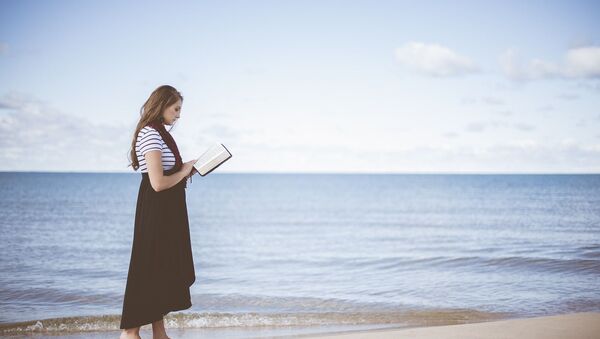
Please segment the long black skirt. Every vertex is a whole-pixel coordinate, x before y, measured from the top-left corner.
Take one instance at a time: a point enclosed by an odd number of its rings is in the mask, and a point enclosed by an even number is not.
[[[169,312],[187,309],[192,306],[189,288],[196,280],[191,246],[185,189],[185,179],[169,189],[157,192],[152,187],[147,173],[142,173],[136,208],[133,242],[121,318],[120,329],[137,327],[160,320]]]

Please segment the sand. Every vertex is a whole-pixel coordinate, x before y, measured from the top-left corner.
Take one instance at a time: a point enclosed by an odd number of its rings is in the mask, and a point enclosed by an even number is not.
[[[544,339],[565,338],[569,339],[600,338],[600,312],[583,312],[552,316],[534,317],[456,325],[421,327],[417,328],[385,330],[373,330],[339,334],[296,336],[300,338],[323,339],[370,339],[405,338],[428,339],[436,338],[453,339],[475,339],[502,339],[507,338]]]
[[[279,331],[268,331],[258,328],[251,331],[246,328],[232,328],[225,332],[217,329],[177,328],[168,328],[167,333],[173,338],[186,339],[205,338],[226,339],[239,338],[282,338],[291,339],[295,338],[310,339],[385,339],[393,338],[438,339],[514,339],[518,338],[529,339],[600,339],[600,312],[584,312],[550,316],[523,318],[482,322],[466,324],[404,328],[393,328],[369,330],[348,330],[343,333],[339,330],[313,329],[310,333],[302,334],[298,333],[298,329],[291,331],[297,333],[285,335]],[[55,333],[46,337],[77,339],[82,338],[99,339],[118,338],[121,331],[109,331],[68,333]],[[141,331],[142,338],[152,338],[151,330],[147,329]],[[8,336],[6,338],[20,338],[24,335]],[[44,333],[37,333],[31,335],[44,337]]]

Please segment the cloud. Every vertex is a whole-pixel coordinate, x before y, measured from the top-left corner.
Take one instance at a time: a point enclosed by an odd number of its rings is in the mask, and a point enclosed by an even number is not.
[[[479,122],[472,122],[467,125],[465,129],[469,132],[482,132],[485,128],[486,124]]]
[[[577,123],[574,125],[577,127],[585,127],[587,124],[587,120],[585,119],[579,119]]]
[[[6,108],[0,111],[0,147],[4,150],[0,154],[0,170],[35,171],[125,171],[129,169],[127,156],[132,126],[115,126],[94,124],[84,119],[58,111],[45,102],[22,93],[11,92],[0,99],[0,107]]]
[[[418,42],[409,42],[402,46],[395,49],[395,56],[397,61],[401,64],[422,74],[437,77],[446,77],[457,76],[479,72],[479,68],[473,61],[466,57],[460,55],[448,48],[437,44],[429,44]]]
[[[469,105],[473,104],[478,100],[472,97],[464,97],[460,99],[460,104],[465,105]]]
[[[505,101],[501,98],[493,96],[484,96],[480,98],[469,97],[465,97],[460,99],[460,103],[464,105],[468,105],[473,104],[477,102],[479,102],[492,106],[500,106],[505,105]]]
[[[600,77],[600,46],[591,46],[587,47],[574,48],[568,51],[566,57],[565,72],[568,76],[575,77]]]
[[[540,142],[529,139],[522,139],[488,146],[478,145],[467,145],[461,146],[449,144],[422,146],[397,151],[377,152],[364,152],[356,156],[363,161],[370,164],[375,168],[384,168],[390,172],[419,172],[484,173],[598,173],[600,169],[600,144],[584,144],[568,139],[551,142],[544,141]]]
[[[499,62],[505,75],[510,79],[517,81],[523,81],[550,78],[561,78],[565,79],[584,78],[600,78],[600,46],[575,47],[568,50],[562,63],[558,63],[535,58],[524,64],[521,61],[518,51],[514,49],[507,49],[499,58]]]
[[[501,99],[496,97],[487,96],[482,98],[482,102],[486,103],[487,104],[496,106],[501,105],[505,105],[504,100]]]
[[[531,141],[508,143],[504,145],[496,145],[490,149],[499,156],[516,159],[526,160],[530,163],[544,164],[551,167],[555,165],[561,165],[565,168],[575,169],[596,167],[596,172],[600,167],[600,157],[600,144],[586,145],[571,139],[564,139],[554,143]]]
[[[454,132],[447,132],[443,134],[444,137],[449,138],[454,138],[458,137],[458,133]]]
[[[514,128],[518,130],[525,131],[531,131],[535,129],[536,128],[532,125],[523,123],[515,123],[511,126]]]
[[[542,106],[541,106],[537,108],[537,111],[546,112],[553,111],[555,109],[553,105],[547,104]]]
[[[520,131],[531,131],[535,129],[535,126],[529,124],[523,123],[513,123],[502,121],[492,121],[488,122],[471,122],[465,126],[465,131],[470,132],[482,132],[488,128],[509,128]]]
[[[12,109],[13,107],[8,103],[0,101],[0,109],[4,109],[9,110],[7,109]]]
[[[594,81],[596,82],[588,81],[578,81],[575,85],[576,89],[581,89],[589,91],[594,92],[594,94],[598,94],[599,91],[600,93],[600,81]]]
[[[578,99],[579,97],[578,95],[569,93],[562,93],[556,96],[561,99],[570,101],[573,100]]]
[[[510,110],[506,109],[502,110],[498,110],[494,112],[494,113],[504,116],[509,116],[513,114],[514,113]]]
[[[137,123],[137,113],[133,121],[114,125],[94,123],[84,118],[62,112],[54,108],[48,103],[30,95],[13,91],[0,98],[0,147],[3,151],[0,155],[0,171],[56,171],[123,172],[136,173],[129,165],[129,152],[134,130]],[[227,140],[227,146],[240,144],[240,136],[251,132],[233,129],[228,125],[215,122],[209,125],[187,123],[180,126],[175,126],[171,132],[175,137],[184,161],[191,156],[204,151],[203,147],[211,146],[214,141]]]

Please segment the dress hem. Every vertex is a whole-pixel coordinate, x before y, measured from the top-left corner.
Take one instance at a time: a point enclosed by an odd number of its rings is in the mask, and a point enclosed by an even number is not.
[[[176,311],[180,311],[188,309],[190,309],[192,305],[191,301],[186,305],[172,307],[167,310],[162,312],[162,315],[157,317],[153,317],[152,320],[145,320],[134,322],[133,324],[129,325],[123,325],[123,323],[121,323],[119,328],[122,329],[127,329],[139,327],[146,325],[151,324],[164,318],[168,313]]]

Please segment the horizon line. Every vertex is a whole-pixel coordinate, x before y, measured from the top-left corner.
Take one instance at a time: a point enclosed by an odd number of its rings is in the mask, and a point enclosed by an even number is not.
[[[283,175],[298,174],[329,175],[600,175],[600,172],[546,172],[540,171],[522,172],[466,171],[457,172],[441,171],[437,172],[433,171],[387,172],[299,172],[301,171],[291,172],[263,171],[246,171],[242,172],[223,171],[209,174],[281,174]],[[76,171],[62,170],[54,171],[50,170],[46,171],[40,171],[0,170],[0,173],[41,173],[68,174],[141,174],[141,172],[117,171]]]

